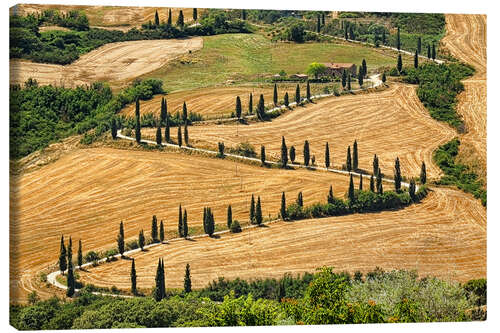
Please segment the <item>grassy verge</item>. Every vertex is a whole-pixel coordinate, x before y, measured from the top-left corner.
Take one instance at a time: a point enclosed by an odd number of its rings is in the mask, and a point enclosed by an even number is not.
[[[471,169],[464,165],[456,162],[456,158],[459,150],[460,141],[456,138],[451,141],[439,147],[434,153],[433,158],[435,163],[442,169],[445,174],[437,183],[443,185],[454,185],[465,192],[473,194],[475,198],[481,199],[482,205],[486,207],[487,201],[487,191],[483,188],[484,184]]]

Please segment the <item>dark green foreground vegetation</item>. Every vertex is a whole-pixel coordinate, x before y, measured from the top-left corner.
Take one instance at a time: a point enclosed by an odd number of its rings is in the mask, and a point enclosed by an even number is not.
[[[418,278],[415,272],[401,271],[384,272],[378,268],[364,276],[358,272],[353,277],[344,272],[339,273],[325,267],[320,272],[294,277],[287,275],[280,279],[261,279],[252,281],[220,279],[211,283],[208,287],[195,291],[167,290],[167,298],[157,302],[153,297],[139,297],[128,299],[92,295],[87,287],[82,290],[79,297],[71,301],[64,301],[54,297],[45,301],[37,301],[33,297],[31,306],[10,305],[10,324],[21,330],[148,327],[211,326],[324,324],[455,321],[486,320],[486,313],[477,307],[486,304],[486,280],[473,280],[463,285],[434,278]]]

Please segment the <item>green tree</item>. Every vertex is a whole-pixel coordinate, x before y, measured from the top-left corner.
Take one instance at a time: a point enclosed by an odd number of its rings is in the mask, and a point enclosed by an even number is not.
[[[218,152],[217,157],[222,158],[224,158],[225,154],[224,156],[224,151],[225,147],[223,142],[218,142]]]
[[[286,145],[284,136],[282,136],[281,153],[281,166],[284,168],[286,168],[288,161],[288,150]]]
[[[353,145],[353,149],[352,164],[353,170],[358,170],[358,152],[357,141],[355,140]]]
[[[309,144],[308,140],[305,140],[304,145],[303,151],[304,163],[305,166],[308,166],[310,161],[310,157]]]
[[[68,297],[72,297],[74,295],[75,291],[75,280],[73,268],[72,255],[72,241],[71,237],[70,237],[67,250],[68,271],[67,278],[67,290],[66,294]]]
[[[275,82],[274,86],[273,95],[273,102],[275,106],[278,104],[278,96],[277,85]]]
[[[141,228],[141,232],[140,230],[138,240],[139,246],[141,249],[142,252],[144,250],[145,242],[145,238],[143,230]]]
[[[165,140],[168,144],[171,140],[170,135],[170,117],[167,111],[166,121],[165,132]]]
[[[317,23],[316,32],[319,33],[320,33],[321,27],[321,18],[319,14],[317,16]]]
[[[382,77],[382,81],[385,85],[386,81],[386,76],[385,72],[383,72]]]
[[[330,167],[330,156],[329,145],[327,141],[325,148],[325,165],[327,169]]]
[[[350,146],[348,146],[347,153],[346,161],[346,165],[347,171],[351,171],[352,169],[352,164],[351,155]]]
[[[112,139],[115,140],[116,140],[117,136],[117,127],[115,118],[113,117],[111,121],[111,129]]]
[[[242,109],[241,101],[239,96],[237,96],[236,99],[236,106],[235,108],[236,116],[240,121],[241,117]]]
[[[350,72],[347,76],[347,90],[350,91],[351,91],[351,77]]]
[[[432,44],[432,59],[435,60],[436,58],[436,51],[435,44]]]
[[[229,205],[227,211],[227,224],[228,230],[231,226],[232,222],[232,210],[231,205]]]
[[[325,23],[325,13],[322,13],[322,24],[324,27]]]
[[[289,153],[290,159],[291,162],[294,163],[296,154],[294,146],[291,146],[290,149]]]
[[[179,206],[178,223],[178,231],[179,237],[183,237],[183,223],[182,208],[180,204]]]
[[[362,174],[360,174],[359,189],[361,192],[363,189],[363,178]]]
[[[137,278],[135,264],[135,259],[132,259],[131,271],[130,275],[131,281],[131,293],[134,295],[138,294],[137,293],[137,286],[136,281],[137,283]]]
[[[188,120],[188,112],[186,103],[184,100],[183,104],[182,115],[182,120],[183,122],[187,122]]]
[[[309,80],[307,80],[306,89],[306,99],[309,101],[311,101],[311,96],[310,85]]]
[[[397,31],[396,43],[396,47],[399,51],[401,48],[400,33],[400,29],[398,26]]]
[[[155,11],[155,25],[157,28],[160,24],[159,16],[157,11]]]
[[[182,145],[182,137],[181,126],[179,123],[178,128],[177,136],[179,138],[177,139],[178,145],[180,148]]]
[[[379,167],[376,179],[376,183],[377,193],[382,194],[383,194],[383,187],[382,180],[382,176],[380,168]]]
[[[151,232],[151,237],[154,243],[156,243],[159,241],[158,236],[158,228],[156,215],[153,215],[152,219]]]
[[[186,209],[184,209],[183,222],[182,229],[183,233],[183,237],[187,239],[188,235],[188,228],[187,217],[187,213]]]
[[[356,38],[354,31],[354,25],[350,24],[352,25],[349,25],[349,39],[353,40],[357,39]]]
[[[350,174],[350,181],[349,185],[348,194],[349,204],[350,204],[354,203],[355,199],[354,185],[353,180],[352,174]]]
[[[141,142],[141,132],[140,113],[140,107],[139,100],[137,97],[136,102],[136,107],[135,111],[136,121],[135,133],[136,139],[136,141],[139,145]]]
[[[347,80],[347,73],[345,69],[344,69],[342,73],[342,86],[344,90],[346,88]]]
[[[190,293],[191,291],[191,282],[190,267],[189,262],[187,265],[186,263],[184,282],[184,292],[186,293]]]
[[[193,20],[196,21],[197,21],[198,17],[197,8],[193,8]]]
[[[255,204],[254,195],[252,194],[250,206],[250,210],[249,217],[250,223],[254,224],[255,220]]]
[[[167,25],[171,26],[172,24],[172,14],[171,9],[169,9],[168,14]]]
[[[413,178],[410,180],[409,189],[409,194],[412,201],[416,201],[416,194],[415,196],[416,187],[415,180]]]
[[[121,220],[119,228],[119,232],[117,236],[117,243],[118,251],[123,258],[123,254],[125,251],[124,230],[124,228],[123,223]]]
[[[402,63],[402,58],[400,53],[398,54],[397,65],[397,69],[399,73],[401,73],[403,64]]]
[[[285,193],[283,190],[282,194],[281,201],[280,215],[283,220],[287,219],[286,204],[286,200]]]
[[[247,10],[243,9],[242,8],[241,15],[242,20],[246,20],[247,16],[246,11]]]
[[[255,220],[257,225],[261,225],[263,221],[260,196],[258,196],[258,198],[255,210]]]
[[[253,113],[253,96],[251,92],[249,96],[248,113],[251,114]]]
[[[306,33],[304,27],[301,23],[297,23],[299,24],[294,24],[289,28],[288,33],[287,39],[291,41],[293,41],[297,43],[303,43]]]
[[[385,45],[386,43],[386,35],[385,28],[382,32],[382,44]]]
[[[375,192],[375,188],[374,179],[373,175],[371,175],[370,180],[370,190],[371,192]]]
[[[303,196],[302,192],[299,192],[298,194],[297,201],[298,202],[296,202],[299,207],[303,207]]]
[[[363,74],[363,76],[366,76],[368,74],[367,69],[367,64],[365,59],[363,59],[362,62],[362,66],[361,66]]]
[[[416,49],[414,56],[414,68],[417,69],[419,65],[418,55],[418,51]]]
[[[420,176],[420,181],[422,184],[426,184],[426,167],[425,162],[422,162]]]
[[[259,120],[263,120],[266,118],[265,113],[265,107],[263,94],[260,94],[259,100],[257,108],[257,116]]]
[[[330,184],[329,192],[327,198],[327,203],[329,204],[333,204],[335,200],[334,199],[333,189],[331,185]]]
[[[187,120],[184,124],[184,141],[186,146],[189,146],[189,142],[188,129],[188,125]]]
[[[159,126],[157,127],[156,136],[156,142],[158,146],[161,146],[162,142],[162,140],[161,127]]]
[[[262,145],[261,147],[261,151],[260,155],[261,159],[261,165],[264,166],[266,165],[266,159],[265,150],[265,146]]]
[[[165,98],[163,97],[161,101],[161,108],[160,117],[161,125],[166,124],[167,119],[167,106]]]
[[[77,262],[79,267],[81,268],[82,264],[83,266],[83,261],[82,244],[81,240],[80,238],[79,243],[77,258]]]
[[[429,43],[427,46],[427,58],[430,59],[431,59],[431,48]]]
[[[420,35],[417,40],[417,53],[420,54],[422,50],[422,46],[421,42],[422,40]]]
[[[373,175],[377,175],[378,174],[379,166],[378,158],[376,154],[375,153],[374,157],[372,165],[373,165]]]
[[[289,105],[289,97],[288,92],[285,92],[284,99],[284,104],[287,108]]]
[[[344,30],[344,37],[347,42],[348,39],[348,26],[346,23]]]
[[[296,89],[295,97],[295,101],[298,107],[299,103],[300,105],[301,99],[300,92],[300,88],[299,84],[297,84]]]
[[[359,69],[358,78],[358,82],[360,86],[361,88],[363,84],[363,76],[364,76],[361,68]]]
[[[184,26],[184,20],[183,11],[181,10],[180,9],[176,25],[179,27],[183,28]]]
[[[395,161],[394,176],[394,183],[396,192],[399,192],[401,189],[401,183],[402,179],[400,165],[399,157],[397,157]]]
[[[154,299],[158,302],[162,300],[164,297],[163,298],[164,291],[162,291],[162,281],[164,286],[164,272],[162,264],[161,259],[159,259],[155,278],[155,288],[153,294]]]
[[[163,243],[165,238],[164,228],[163,221],[163,220],[160,221],[159,234],[159,238],[161,243]]]
[[[67,268],[66,253],[67,255],[66,248],[64,242],[64,236],[61,236],[60,247],[59,265],[59,269],[62,275]]]
[[[327,69],[325,65],[321,63],[315,62],[311,63],[307,66],[306,72],[309,76],[310,75],[314,76],[315,79],[318,79],[319,76],[325,73]]]

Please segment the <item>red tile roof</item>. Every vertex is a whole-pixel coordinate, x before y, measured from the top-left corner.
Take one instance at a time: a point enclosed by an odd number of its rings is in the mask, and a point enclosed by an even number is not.
[[[323,64],[327,67],[336,69],[341,68],[349,68],[353,66],[355,64],[351,63],[325,63]]]

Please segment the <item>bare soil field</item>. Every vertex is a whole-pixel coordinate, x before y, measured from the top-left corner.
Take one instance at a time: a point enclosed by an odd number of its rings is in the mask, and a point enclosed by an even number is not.
[[[226,225],[227,205],[232,204],[233,218],[247,222],[251,194],[260,195],[264,218],[275,217],[279,211],[282,191],[287,192],[289,203],[295,200],[299,191],[303,191],[305,205],[326,200],[329,186],[333,185],[335,195],[344,197],[350,180],[343,175],[303,170],[289,171],[265,168],[218,159],[174,153],[149,152],[104,148],[75,150],[62,156],[56,161],[23,175],[11,177],[10,208],[11,300],[20,300],[26,296],[36,273],[57,261],[59,250],[59,239],[63,233],[67,239],[72,235],[75,245],[81,238],[85,252],[92,250],[105,250],[116,247],[115,241],[120,221],[124,221],[126,238],[135,239],[142,228],[149,236],[152,214],[164,221],[167,233],[177,230],[178,204],[187,209],[189,226],[201,228],[203,207],[211,207],[217,224]]]
[[[294,274],[307,271],[311,272],[324,265],[334,266],[336,270],[346,270],[352,273],[358,269],[365,273],[378,266],[384,269],[417,269],[420,276],[429,275],[462,282],[467,280],[486,276],[486,211],[470,196],[458,191],[440,188],[431,193],[422,203],[403,210],[369,214],[363,214],[290,222],[276,222],[265,228],[248,229],[239,234],[222,234],[220,240],[204,237],[191,241],[174,241],[131,256],[135,257],[139,288],[149,288],[154,286],[154,276],[158,258],[164,258],[167,288],[182,288],[185,264],[190,263],[193,287],[198,288],[206,286],[208,282],[219,277],[234,278],[280,277],[287,272]],[[115,286],[126,290],[130,289],[130,260],[120,260],[113,263],[104,264],[80,273],[82,281],[100,286]]]
[[[118,6],[95,6],[73,5],[53,5],[31,4],[18,4],[16,9],[13,7],[10,8],[10,16],[15,12],[19,15],[24,15],[41,12],[48,9],[55,9],[65,13],[72,10],[84,11],[88,18],[90,26],[120,28],[121,31],[124,28],[128,30],[134,27],[140,27],[143,23],[147,23],[149,20],[153,21],[156,9],[159,15],[160,21],[166,21],[168,16],[168,8],[154,7],[140,7]],[[192,21],[193,8],[172,8],[172,21],[174,25],[177,20],[180,10],[183,10],[184,20],[187,23]],[[200,17],[202,10],[198,10],[198,17]]]
[[[466,90],[459,95],[459,102],[457,106],[457,111],[463,116],[468,132],[460,138],[463,143],[459,157],[467,163],[473,159],[477,159],[479,168],[480,175],[486,182],[486,170],[487,152],[486,148],[487,128],[487,114],[486,105],[487,101],[486,84],[486,65],[487,61],[486,50],[486,15],[446,15],[446,21],[447,33],[446,37],[442,39],[443,46],[449,50],[451,54],[460,60],[472,65],[476,68],[476,73],[473,77],[463,81]]]
[[[329,142],[334,165],[338,167],[345,163],[347,146],[352,145],[355,139],[358,141],[359,165],[361,169],[371,170],[374,153],[378,155],[382,173],[392,176],[395,158],[399,155],[403,177],[419,176],[421,162],[426,161],[428,178],[438,178],[441,173],[440,169],[432,163],[432,152],[439,145],[452,139],[456,135],[454,130],[447,125],[433,120],[416,95],[414,86],[394,84],[389,89],[375,94],[347,95],[336,98],[328,98],[306,106],[297,108],[269,122],[252,123],[248,125],[234,124],[193,126],[189,128],[190,143],[195,146],[208,146],[215,151],[218,141],[224,142],[227,148],[246,141],[254,145],[258,152],[260,145],[265,145],[267,154],[276,158],[280,157],[281,137],[285,136],[287,146],[296,146],[296,161],[303,161],[302,155],[304,140],[309,140],[311,155],[315,155],[318,166],[324,164],[324,156],[325,142]],[[143,134],[154,138],[155,129],[143,130]]]
[[[110,82],[115,86],[123,85],[128,81],[161,67],[171,60],[182,54],[203,48],[203,39],[199,37],[192,38],[161,40],[132,41],[107,44],[82,56],[76,61],[68,65],[43,64],[20,60],[10,60],[10,84],[23,83],[29,78],[34,78],[41,84],[63,85],[67,87],[73,87],[79,85],[89,85],[94,82],[101,80]]]

